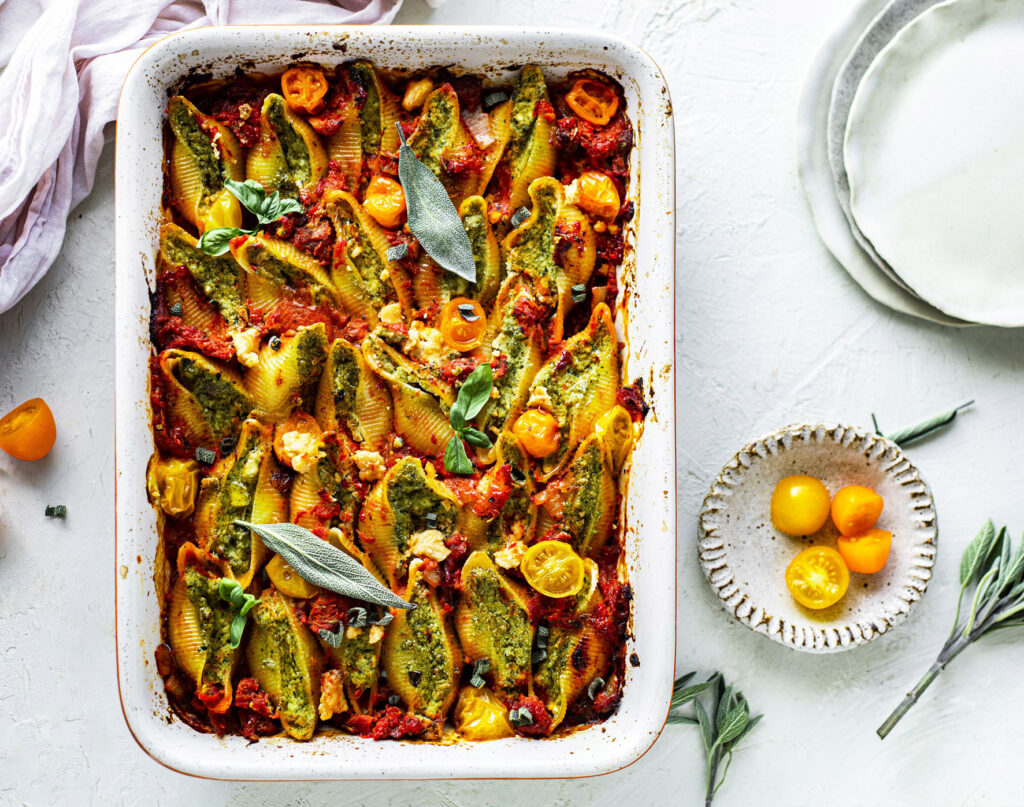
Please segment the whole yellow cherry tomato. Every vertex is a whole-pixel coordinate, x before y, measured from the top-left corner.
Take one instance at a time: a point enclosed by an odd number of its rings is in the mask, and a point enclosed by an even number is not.
[[[371,179],[367,187],[363,204],[364,210],[382,226],[392,230],[401,226],[406,210],[406,200],[403,188],[397,181],[383,176],[376,176]]]
[[[218,193],[201,219],[200,223],[204,231],[220,228],[240,228],[242,223],[242,210],[239,200],[228,190],[226,189]]]
[[[848,536],[840,536],[837,540],[837,549],[850,571],[865,574],[873,574],[882,570],[886,564],[890,553],[893,534],[888,531],[880,529],[869,529],[863,534]]]
[[[872,489],[858,485],[847,485],[835,493],[831,505],[831,514],[834,525],[843,536],[860,535],[873,527],[881,514],[884,504],[883,498]]]
[[[166,514],[176,517],[185,517],[193,512],[195,501],[199,486],[199,466],[196,461],[153,455],[147,469],[147,489],[151,502],[161,508]]]
[[[282,94],[290,107],[312,113],[318,111],[323,104],[323,100],[328,90],[328,84],[322,71],[308,67],[295,67],[286,71],[281,77]]]
[[[449,347],[460,352],[470,351],[481,344],[488,328],[484,310],[477,301],[462,297],[457,297],[445,304],[440,315],[439,330],[444,341]]]
[[[508,719],[508,710],[490,689],[468,686],[461,689],[454,711],[454,722],[456,730],[466,739],[474,741],[483,741],[515,736]]]
[[[546,540],[527,548],[519,567],[530,586],[545,596],[559,598],[571,596],[579,592],[584,582],[584,562],[573,550],[569,544],[556,540]]]
[[[586,171],[578,177],[579,201],[579,206],[584,210],[594,216],[611,221],[618,215],[621,204],[619,195],[614,183],[606,174],[595,171]]]
[[[827,488],[818,480],[810,476],[797,475],[784,478],[776,485],[771,498],[770,510],[772,523],[777,530],[792,536],[803,536],[819,531],[829,517],[830,497]]]
[[[532,456],[539,459],[549,456],[557,449],[560,440],[560,436],[557,419],[550,413],[540,409],[527,409],[518,418],[512,428],[513,433],[520,441],[525,451]]]
[[[265,567],[268,576],[276,589],[287,596],[298,599],[306,599],[315,595],[320,591],[319,587],[310,583],[303,578],[279,555],[275,554]]]
[[[838,602],[845,594],[849,585],[849,571],[843,559],[834,548],[822,546],[815,546],[800,552],[786,568],[785,578],[788,589],[797,602],[807,608],[817,610],[827,608]]]
[[[17,459],[24,460],[38,460],[47,455],[56,441],[56,428],[52,412],[42,398],[33,398],[18,406],[0,419],[0,449]]]

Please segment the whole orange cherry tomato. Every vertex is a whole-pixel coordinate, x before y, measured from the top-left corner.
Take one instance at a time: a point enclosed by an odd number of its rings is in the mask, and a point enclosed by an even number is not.
[[[20,405],[0,419],[0,449],[19,460],[38,460],[48,454],[56,440],[56,427],[51,410],[42,398],[34,398]]]
[[[822,546],[815,546],[804,550],[795,557],[785,571],[785,580],[791,594],[798,603],[810,609],[823,609],[832,606],[844,596],[849,586],[849,571],[843,559],[834,548]]]
[[[484,310],[477,301],[461,297],[453,299],[443,307],[439,324],[439,328],[443,341],[453,349],[462,352],[466,352],[480,345],[487,330],[487,324]]]
[[[536,458],[543,458],[548,456],[557,449],[560,437],[557,421],[554,416],[545,410],[537,409],[527,409],[517,419],[512,430],[514,435],[519,439],[527,453]]]
[[[605,174],[595,171],[586,171],[578,177],[579,199],[579,206],[592,215],[611,221],[617,216],[621,205],[619,194],[612,180]]]
[[[850,571],[865,574],[873,574],[882,570],[886,564],[890,553],[893,534],[888,531],[880,529],[869,529],[864,534],[849,536],[840,536],[837,540],[837,548]]]
[[[323,100],[328,90],[328,85],[324,74],[318,69],[307,67],[295,67],[286,71],[281,77],[282,94],[290,107],[312,113],[318,111],[323,104]]]
[[[608,124],[618,108],[619,100],[613,88],[607,84],[593,79],[579,79],[574,84],[564,100],[579,117],[593,124],[602,126]]]
[[[406,200],[403,188],[397,181],[383,176],[376,176],[371,179],[367,187],[363,204],[364,210],[382,226],[391,229],[395,229],[401,226],[406,210]]]
[[[877,521],[882,511],[884,503],[882,497],[872,489],[858,485],[847,485],[835,493],[831,505],[831,515],[834,524],[841,534],[845,536],[859,535],[871,529]]]

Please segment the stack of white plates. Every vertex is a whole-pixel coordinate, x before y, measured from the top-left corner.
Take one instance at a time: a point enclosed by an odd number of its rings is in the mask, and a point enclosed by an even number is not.
[[[801,104],[799,129],[800,171],[820,235],[838,260],[872,297],[899,311],[948,325],[984,324],[1008,327],[1024,326],[1024,0],[866,0],[826,44],[811,73]]]

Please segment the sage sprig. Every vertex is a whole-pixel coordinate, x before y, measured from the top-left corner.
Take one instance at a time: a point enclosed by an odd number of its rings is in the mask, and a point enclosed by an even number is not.
[[[401,141],[398,172],[399,180],[405,194],[409,229],[429,256],[442,267],[471,283],[476,283],[476,266],[469,240],[461,220],[444,186],[429,168],[420,161],[407,143],[400,123],[396,123]]]
[[[379,583],[361,563],[301,526],[289,523],[267,524],[257,524],[236,520],[234,524],[250,529],[258,535],[269,549],[278,554],[307,582],[349,597],[387,607],[406,609],[413,609],[414,605],[404,600]]]
[[[474,446],[487,449],[493,445],[487,435],[467,424],[477,415],[490,398],[493,382],[493,373],[489,364],[484,363],[477,366],[462,385],[459,390],[457,399],[450,412],[450,424],[455,433],[446,446],[444,457],[445,468],[452,473],[467,475],[473,473],[473,465],[466,452],[463,440]]]
[[[281,197],[277,190],[268,196],[262,185],[254,180],[239,182],[229,179],[224,182],[225,187],[236,197],[243,206],[255,215],[260,227],[273,223],[288,213],[301,213],[304,209],[299,202],[293,199]],[[198,248],[209,255],[218,256],[228,251],[232,239],[241,235],[251,235],[258,231],[231,227],[208,229],[201,236],[198,242]]]
[[[949,663],[966,648],[985,635],[1006,628],[1024,626],[1024,539],[1013,549],[1005,526],[997,531],[992,521],[988,520],[964,551],[961,559],[959,576],[961,586],[952,630],[934,662],[922,678],[877,730],[879,737],[884,739]],[[962,607],[969,593],[970,608],[961,619]]]
[[[974,404],[974,399],[912,426],[884,435],[887,439],[891,440],[901,446],[930,434],[953,422],[961,411]],[[876,433],[883,434],[873,412],[871,416]]]
[[[705,805],[709,807],[725,779],[735,748],[764,716],[758,715],[751,717],[748,703],[742,694],[731,685],[725,687],[723,692],[724,679],[721,673],[716,673],[702,683],[690,684],[696,673],[690,672],[675,681],[668,719],[668,723],[687,723],[699,726],[706,755],[706,776]],[[682,714],[677,711],[686,705],[693,703],[694,716]],[[706,707],[701,697],[706,692],[711,693]],[[723,758],[726,766],[719,771]]]
[[[238,582],[229,578],[222,578],[218,584],[218,593],[221,599],[229,603],[235,614],[229,629],[229,644],[232,649],[237,649],[240,644],[246,622],[248,612],[256,605],[257,600],[253,595],[246,593]]]

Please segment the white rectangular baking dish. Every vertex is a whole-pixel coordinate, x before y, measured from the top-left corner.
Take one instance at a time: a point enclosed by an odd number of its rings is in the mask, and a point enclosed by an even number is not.
[[[659,69],[643,51],[616,37],[580,31],[489,27],[272,27],[204,28],[173,35],[157,43],[140,57],[126,80],[119,107],[116,160],[116,615],[119,691],[127,725],[140,746],[157,761],[180,772],[209,778],[255,780],[398,778],[532,778],[589,776],[613,771],[636,761],[656,739],[666,719],[674,672],[675,622],[675,429],[673,359],[674,157],[673,122],[668,90]],[[633,633],[626,652],[638,655],[639,666],[628,665],[623,699],[617,713],[602,726],[543,741],[517,739],[448,745],[372,741],[346,735],[319,736],[306,744],[275,736],[251,745],[239,736],[221,738],[198,733],[170,715],[153,654],[160,641],[159,608],[152,578],[157,541],[155,516],[145,494],[145,467],[153,448],[149,424],[147,365],[150,353],[148,296],[153,277],[161,199],[162,119],[170,88],[192,70],[224,77],[241,64],[247,70],[271,70],[298,59],[330,65],[361,57],[393,70],[453,65],[509,85],[521,65],[535,62],[553,79],[587,66],[604,71],[622,82],[635,136],[630,194],[638,208],[622,278],[624,317],[617,311],[620,332],[627,338],[628,379],[642,377],[654,407],[633,458],[632,481],[624,498],[629,576],[634,589]]]

